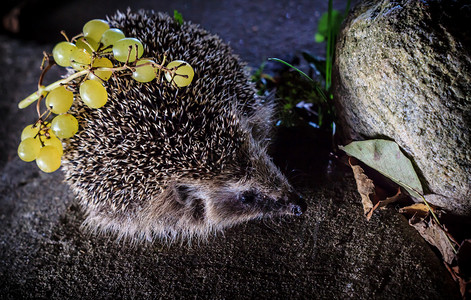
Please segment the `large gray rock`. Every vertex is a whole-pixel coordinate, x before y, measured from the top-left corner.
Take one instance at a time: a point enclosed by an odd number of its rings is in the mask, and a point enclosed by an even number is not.
[[[364,1],[358,4],[346,21],[339,36],[336,53],[334,92],[337,100],[339,122],[343,130],[344,141],[383,137],[395,140],[410,156],[423,176],[423,183],[429,186],[427,192],[437,194],[428,198],[432,203],[461,214],[471,214],[471,39],[469,22],[471,15],[468,1]]]

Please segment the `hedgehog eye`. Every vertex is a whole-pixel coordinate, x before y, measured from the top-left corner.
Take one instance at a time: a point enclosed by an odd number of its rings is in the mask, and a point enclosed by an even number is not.
[[[239,195],[239,201],[243,203],[248,204],[256,202],[257,198],[258,198],[258,194],[256,192],[252,191],[245,191]]]

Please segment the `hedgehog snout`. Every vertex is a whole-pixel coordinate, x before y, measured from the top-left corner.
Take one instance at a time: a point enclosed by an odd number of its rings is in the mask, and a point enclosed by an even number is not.
[[[286,201],[289,211],[294,215],[299,216],[303,214],[306,210],[307,208],[307,204],[303,198],[299,193],[294,192],[290,192],[288,196],[286,196],[284,200]]]
[[[265,194],[253,189],[252,189],[241,192],[238,196],[238,201],[246,207],[257,207],[265,212],[272,212],[276,214],[276,212],[282,213],[286,213],[298,216],[302,215],[306,211],[307,207],[306,203],[301,195],[295,192],[289,192],[285,195],[278,198],[273,198]]]

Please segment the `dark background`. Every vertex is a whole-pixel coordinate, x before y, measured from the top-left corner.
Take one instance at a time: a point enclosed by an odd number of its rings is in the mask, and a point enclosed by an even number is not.
[[[184,20],[201,24],[203,28],[219,35],[222,39],[231,44],[236,53],[252,65],[257,66],[265,59],[270,56],[282,56],[299,50],[311,50],[319,54],[323,53],[323,45],[314,43],[314,36],[317,22],[321,14],[327,10],[327,1],[322,0],[278,1],[222,1],[218,0],[198,1],[194,0],[188,1],[146,1],[142,0],[128,1],[119,0],[115,1],[110,0],[54,1],[27,0],[25,1],[3,1],[2,6],[3,23],[2,31],[16,37],[32,40],[41,43],[55,43],[63,39],[59,32],[63,29],[71,36],[81,32],[82,26],[89,20],[95,18],[103,18],[107,15],[113,14],[116,10],[137,9],[147,9],[157,11],[166,12],[172,16],[174,8],[182,13]],[[335,1],[334,6],[343,10],[346,4],[345,0]]]

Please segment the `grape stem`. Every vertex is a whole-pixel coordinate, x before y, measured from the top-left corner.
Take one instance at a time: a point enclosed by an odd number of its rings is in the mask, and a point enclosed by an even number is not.
[[[44,78],[45,75],[48,71],[55,63],[55,61],[50,59],[46,52],[43,52],[44,57],[42,62],[41,67],[42,73],[41,71],[40,77],[38,81],[38,90],[40,90],[41,89],[43,85],[42,85]],[[40,92],[39,97],[37,104],[37,107],[36,107],[39,118],[41,118],[40,105],[40,103],[45,94],[41,93]],[[47,61],[47,65],[44,69],[44,62]]]
[[[71,37],[73,38],[69,41],[73,43],[74,41],[83,36],[84,36],[83,33],[81,33],[73,37]]]
[[[164,53],[163,60],[161,64],[162,65],[156,66],[155,67],[159,69],[157,76],[157,82],[160,82],[160,77],[163,66],[165,64],[167,57],[166,53]]]
[[[47,86],[46,87],[42,86],[35,92],[30,95],[21,101],[17,106],[21,109],[25,108],[41,97],[45,92],[49,92],[54,89],[71,81],[77,78],[87,74],[90,70],[85,70],[78,72],[68,77],[57,81]]]
[[[64,30],[61,30],[60,32],[62,36],[64,36],[67,42],[71,42],[70,41]]]
[[[133,71],[138,68],[151,65],[159,70],[159,76],[161,71],[167,72],[171,74],[172,82],[175,76],[181,76],[187,79],[188,75],[178,74],[176,73],[179,68],[184,65],[184,63],[178,66],[169,69],[163,66],[165,60],[160,64],[156,63],[152,61],[144,63],[139,65],[126,63],[122,66],[109,68],[109,67],[90,67],[86,69],[73,74],[66,78],[56,81],[52,83],[47,86],[43,86],[42,82],[46,73],[56,62],[51,63],[51,59],[46,55],[46,60],[48,61],[48,65],[42,70],[40,78],[38,82],[38,90],[19,102],[18,107],[21,109],[26,108],[37,100],[38,100],[37,107],[39,117],[40,115],[40,101],[45,97],[43,96],[56,88],[66,84],[77,78],[87,75],[96,71],[108,71],[115,72],[127,70]]]

